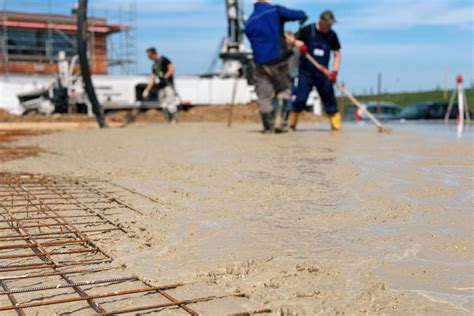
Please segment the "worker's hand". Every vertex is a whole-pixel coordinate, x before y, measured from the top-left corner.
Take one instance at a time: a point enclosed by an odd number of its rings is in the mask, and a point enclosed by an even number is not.
[[[307,54],[309,50],[307,45],[303,43],[299,48],[300,50],[301,55],[304,56]]]
[[[145,89],[142,94],[142,99],[148,99],[150,95],[150,91],[147,89]]]
[[[328,77],[331,82],[331,83],[335,84],[337,81],[338,71],[334,71],[333,69],[333,71],[329,73]]]
[[[169,78],[165,78],[160,81],[164,84],[163,85],[169,86],[170,84],[171,86],[171,80],[170,82]]]
[[[304,25],[308,19],[308,16],[306,15],[305,14],[304,19],[303,17],[300,21],[300,25]]]
[[[332,82],[332,72],[327,69],[328,68],[322,67],[318,69],[320,70],[318,71],[321,71],[329,80],[330,81]]]

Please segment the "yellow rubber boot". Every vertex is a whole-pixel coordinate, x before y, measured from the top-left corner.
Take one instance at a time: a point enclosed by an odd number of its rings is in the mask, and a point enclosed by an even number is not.
[[[342,123],[341,116],[339,112],[329,115],[330,122],[331,126],[331,129],[334,131],[340,131],[342,127]]]
[[[290,128],[290,129],[294,131],[295,130],[299,120],[299,116],[300,114],[296,112],[291,112],[288,118],[288,125]]]

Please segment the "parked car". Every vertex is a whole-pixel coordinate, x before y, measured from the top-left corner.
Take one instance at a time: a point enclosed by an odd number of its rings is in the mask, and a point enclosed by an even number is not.
[[[400,119],[409,120],[439,120],[444,119],[449,105],[448,103],[430,102],[423,102],[419,103],[416,103],[409,106],[402,111],[400,115]],[[450,119],[456,119],[459,114],[458,105],[454,104],[450,115]]]
[[[400,106],[390,102],[377,102],[368,102],[363,104],[363,107],[376,117],[381,120],[391,120],[398,119],[402,110]],[[348,104],[345,108],[344,112],[344,116],[346,120],[354,120],[359,121],[368,119],[368,118],[364,111],[358,108],[353,104]]]
[[[356,114],[358,107],[353,104],[347,104],[344,108],[343,112],[344,120],[351,121],[357,120],[356,119]]]

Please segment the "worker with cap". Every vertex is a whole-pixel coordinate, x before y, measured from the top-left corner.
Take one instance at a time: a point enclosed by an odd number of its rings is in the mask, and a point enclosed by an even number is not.
[[[293,106],[292,112],[289,117],[288,123],[291,129],[295,130],[298,122],[299,115],[305,107],[309,95],[315,86],[325,106],[325,110],[329,117],[332,130],[338,131],[342,128],[341,117],[339,112],[334,90],[333,84],[337,82],[337,78],[341,63],[341,46],[337,34],[331,29],[336,20],[332,11],[324,11],[321,15],[319,21],[303,28],[298,35],[298,39],[293,44],[300,48],[301,54],[301,60],[300,64],[298,86],[296,90],[296,97]],[[332,71],[325,70],[324,73],[316,69],[312,63],[304,57],[308,52],[316,61],[328,70],[331,58],[331,52],[334,56],[334,59]]]
[[[147,86],[143,92],[142,97],[144,99],[148,99],[152,90],[156,83],[157,79],[159,80],[157,88],[158,88],[158,99],[166,120],[167,121],[174,124],[177,120],[177,113],[179,104],[179,100],[174,88],[174,73],[176,72],[176,68],[168,58],[160,55],[154,47],[146,49],[147,55],[150,60],[154,62],[152,68],[152,73],[149,79]]]
[[[283,124],[282,111],[286,102],[291,98],[289,69],[288,60],[291,55],[291,50],[289,50],[285,40],[284,31],[284,23],[290,21],[299,21],[303,24],[307,19],[305,12],[300,10],[293,10],[277,5],[273,5],[270,0],[254,1],[254,10],[246,23],[245,32],[251,44],[253,52],[255,65],[256,90],[258,98],[258,105],[264,129],[264,133],[279,132],[283,132]],[[273,98],[277,98],[277,105],[274,111],[272,103]]]

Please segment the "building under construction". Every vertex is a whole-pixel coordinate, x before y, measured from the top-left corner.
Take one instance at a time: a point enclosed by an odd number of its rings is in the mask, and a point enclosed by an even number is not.
[[[66,5],[70,7],[68,14],[64,14],[64,10],[52,9],[50,1],[45,1],[44,8],[38,12],[28,12],[28,2],[14,1],[14,5],[9,6],[4,0],[2,11],[0,11],[0,74],[7,76],[11,74],[54,74],[58,72],[58,55],[60,51],[64,51],[70,60],[77,54],[77,18],[73,3],[62,3],[60,9]],[[132,3],[127,10],[96,12],[96,17],[90,18],[88,27],[90,34],[89,47],[90,69],[93,74],[107,74],[111,66],[117,66],[119,73],[127,74],[135,71],[136,59],[136,15]]]

